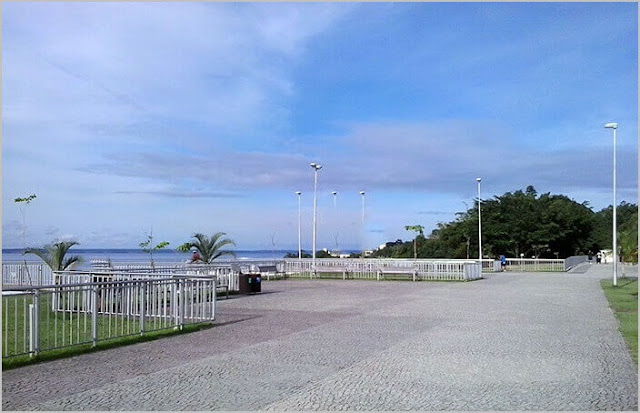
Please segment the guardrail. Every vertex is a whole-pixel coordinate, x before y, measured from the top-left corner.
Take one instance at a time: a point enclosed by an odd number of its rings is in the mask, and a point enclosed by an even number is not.
[[[407,259],[347,258],[324,258],[316,259],[314,272],[313,259],[284,259],[286,277],[298,277],[311,278],[315,276],[331,278],[343,278],[345,269],[351,279],[380,279],[380,274],[385,272],[398,274],[403,273],[415,273],[417,279],[426,280],[472,280],[482,278],[481,264],[474,260],[415,260]]]
[[[506,258],[507,263],[506,270],[509,271],[534,272],[565,272],[565,260],[561,259],[532,259],[510,258]]]
[[[312,258],[299,259],[293,258],[278,260],[237,260],[221,261],[211,264],[173,263],[161,263],[153,267],[148,263],[113,263],[103,260],[95,262],[94,272],[111,273],[125,272],[132,274],[154,274],[155,276],[176,274],[216,276],[221,284],[227,286],[230,291],[239,291],[238,273],[259,273],[260,268],[275,267],[277,274],[285,274],[291,277],[312,277]],[[454,272],[454,278],[465,271],[458,268],[452,269],[443,263],[478,263],[479,260],[414,259],[368,258],[319,258],[315,261],[324,267],[333,266],[342,267],[349,264],[349,271],[357,278],[377,278],[378,269],[388,261],[400,267],[407,265],[416,265],[422,273],[424,279],[442,279],[444,272]],[[53,273],[44,263],[31,262],[2,262],[3,285],[46,285],[55,283]],[[578,260],[582,257],[571,257],[567,260],[559,259],[527,259],[507,258],[507,271],[525,271],[529,272],[550,271],[563,272],[575,265],[574,258]],[[481,272],[493,272],[495,260],[489,259],[482,259],[481,264]],[[428,267],[427,263],[439,263]],[[407,262],[416,264],[402,264]]]
[[[32,355],[59,348],[90,344],[95,346],[98,342],[127,336],[140,335],[153,331],[181,328],[185,325],[215,320],[216,277],[174,275],[167,277],[117,279],[103,274],[104,278],[100,281],[46,285],[37,287],[17,287],[2,290],[2,358],[24,355]],[[59,278],[83,275],[60,273]]]
[[[44,285],[53,283],[53,273],[49,267],[42,262],[20,261],[6,262],[2,262],[2,285]]]
[[[90,273],[93,276],[108,276],[143,278],[153,278],[171,276],[175,274],[190,276],[208,276],[215,277],[221,286],[226,286],[229,291],[239,291],[239,273],[231,268],[229,263],[224,265],[188,265],[184,267],[174,266],[152,267],[146,266],[133,266],[127,269],[111,269],[105,268],[97,270],[80,273],[73,271],[67,273],[70,278],[79,274],[83,274],[79,277],[66,279],[60,282],[85,282]]]

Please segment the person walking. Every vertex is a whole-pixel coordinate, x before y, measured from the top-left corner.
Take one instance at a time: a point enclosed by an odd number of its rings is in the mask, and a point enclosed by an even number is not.
[[[506,258],[504,255],[500,255],[501,267],[501,269],[503,272],[506,271],[506,267],[507,263]]]

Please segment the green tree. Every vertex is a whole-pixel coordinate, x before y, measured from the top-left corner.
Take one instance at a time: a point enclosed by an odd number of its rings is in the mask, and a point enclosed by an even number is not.
[[[230,255],[235,257],[235,252],[228,250],[222,250],[226,246],[236,246],[234,241],[225,237],[227,233],[219,232],[209,237],[200,233],[193,234],[194,239],[179,246],[177,250],[181,252],[188,252],[195,248],[199,256],[194,260],[209,264],[221,256],[226,255]]]
[[[169,245],[169,242],[164,241],[157,244],[157,245],[153,246],[153,230],[147,236],[146,241],[140,243],[139,245],[142,251],[148,253],[150,258],[150,262],[152,270],[155,269],[154,261],[153,256],[153,252],[164,248]]]
[[[14,199],[14,203],[18,205],[19,210],[22,220],[22,224],[20,230],[22,245],[26,251],[26,228],[27,230],[26,221],[26,208],[33,200],[37,198],[36,194],[32,194],[26,197],[18,197]],[[26,273],[30,284],[32,284],[32,280],[27,263],[25,258],[23,262]]]
[[[612,240],[613,228],[613,208],[611,205],[595,213],[593,220],[593,229],[589,239],[590,247],[594,252],[602,249],[611,249],[613,244]],[[638,215],[637,217],[638,205],[628,203],[623,201],[616,207],[618,231],[620,237],[620,231],[633,226],[634,220],[637,226]]]
[[[630,216],[628,220],[622,223],[618,232],[618,243],[620,250],[620,255],[623,261],[638,263],[638,210]]]
[[[58,241],[40,248],[30,248],[25,250],[24,254],[32,254],[36,255],[50,267],[52,271],[62,271],[70,268],[74,265],[80,263],[82,260],[80,256],[73,256],[66,258],[65,257],[70,248],[75,245],[79,245],[79,243],[75,241]]]
[[[406,227],[405,225],[405,230],[409,231],[413,231],[417,233],[416,237],[415,237],[413,242],[414,246],[414,259],[417,259],[417,241],[419,237],[423,239],[424,239],[424,232],[423,234],[424,227],[421,225],[407,225]]]
[[[298,258],[298,252],[289,252],[284,255],[284,258]],[[301,252],[301,258],[312,258],[312,255],[309,253],[303,250]]]

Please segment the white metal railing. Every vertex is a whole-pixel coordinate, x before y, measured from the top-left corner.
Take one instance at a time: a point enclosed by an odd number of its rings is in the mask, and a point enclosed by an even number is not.
[[[256,273],[260,271],[260,268],[276,268],[276,273],[284,273],[284,261],[271,259],[253,259],[251,260],[221,260],[210,264],[178,262],[180,263],[157,263],[153,267],[148,263],[124,263],[112,262],[104,260],[94,260],[92,263],[97,271],[105,271],[109,273],[120,272],[152,274],[175,274],[216,275],[220,284],[227,286],[229,291],[239,291],[239,273]]]
[[[176,274],[187,276],[203,276],[214,277],[217,281],[218,285],[227,287],[228,291],[239,291],[239,273],[232,270],[230,266],[226,267],[191,268],[183,271],[175,269],[164,269],[165,271],[159,272],[161,268],[156,269],[156,272],[152,272],[148,269],[120,270],[108,270],[84,272],[81,273],[72,271],[59,274],[56,278],[59,283],[82,283],[91,282],[97,280],[124,279],[153,279],[161,277],[170,277]]]
[[[173,275],[169,277],[159,277],[119,279],[115,277],[105,278],[101,281],[59,284],[36,287],[16,287],[2,291],[2,358],[28,354],[35,355],[43,351],[85,344],[95,345],[101,341],[134,335],[140,335],[153,331],[180,328],[184,325],[215,320],[216,277]],[[65,275],[68,280],[82,274],[59,274],[61,281]]]
[[[506,268],[507,271],[536,272],[565,272],[565,260],[561,259],[532,259],[510,258],[506,258],[507,263]]]
[[[418,279],[429,280],[471,280],[481,278],[481,264],[474,260],[435,260],[421,259],[415,260],[411,259],[345,258],[326,258],[316,259],[314,272],[313,259],[285,259],[285,272],[288,277],[307,277],[311,279],[314,275],[325,276],[343,277],[340,273],[344,269],[348,272],[349,278],[364,279],[380,279],[380,275],[385,273],[398,274],[403,273],[410,274],[415,273]]]
[[[44,285],[53,283],[53,274],[50,268],[42,262],[24,261],[2,261],[2,285]]]

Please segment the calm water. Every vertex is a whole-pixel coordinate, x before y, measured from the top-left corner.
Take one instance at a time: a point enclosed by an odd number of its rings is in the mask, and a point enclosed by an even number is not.
[[[68,251],[68,256],[80,255],[84,261],[78,268],[86,269],[90,267],[90,261],[96,259],[110,259],[112,262],[121,263],[149,262],[149,254],[143,252],[138,249],[78,249],[73,248]],[[243,260],[248,259],[281,259],[288,253],[293,253],[297,254],[297,250],[255,250],[251,251],[235,251],[237,259]],[[181,253],[174,250],[160,250],[153,253],[154,262],[177,262],[189,260],[191,257],[191,253]],[[23,256],[20,249],[2,249],[2,262],[17,261],[21,261],[26,258],[29,261],[37,261],[41,260],[37,256],[30,254]],[[230,259],[226,256],[221,259]]]

